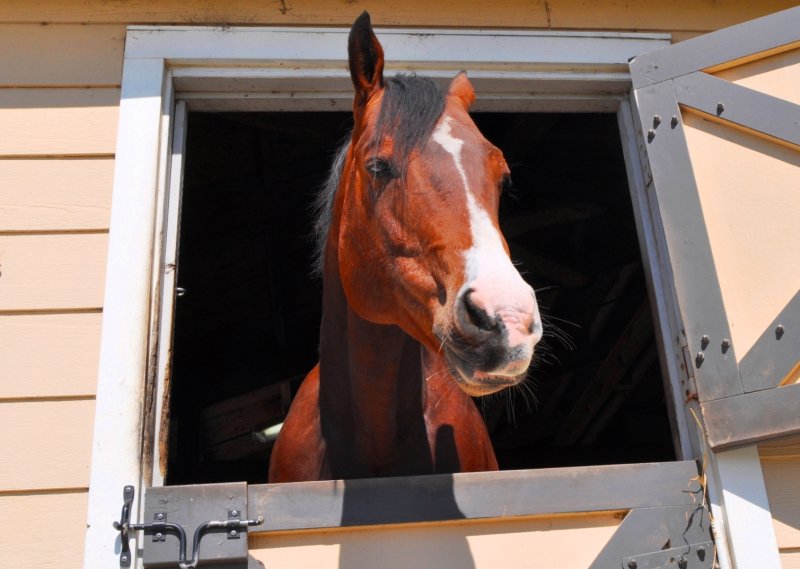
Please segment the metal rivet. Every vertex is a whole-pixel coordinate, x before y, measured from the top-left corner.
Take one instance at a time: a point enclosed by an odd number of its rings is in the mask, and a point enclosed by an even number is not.
[[[776,328],[775,331],[775,335],[777,340],[780,340],[783,336],[785,331],[784,326],[779,324]]]
[[[236,517],[238,517],[238,510],[232,510],[231,512],[231,516]]]
[[[159,532],[155,534],[155,538],[157,539],[161,539],[163,538],[163,534]]]
[[[159,520],[163,520],[164,518],[164,514],[162,513],[157,513],[156,515],[156,519]]]
[[[716,112],[717,116],[721,115],[725,110],[725,106],[724,103],[720,102],[717,103]]]
[[[677,116],[675,115],[674,114],[671,118],[671,126],[673,129],[678,125],[679,121]]]
[[[649,129],[651,130],[648,130],[648,142],[651,142],[655,137],[655,132],[653,129]]]
[[[701,351],[696,354],[695,362],[697,367],[699,368],[702,364],[704,360],[704,353]]]
[[[721,347],[722,353],[726,353],[729,349],[731,347],[731,343],[730,339],[724,338],[721,343]]]
[[[235,530],[231,530],[230,532],[230,536],[233,537],[237,536],[238,534],[239,533]]]
[[[705,350],[708,346],[710,342],[710,339],[708,335],[703,335],[701,338],[701,349]]]
[[[128,561],[128,557],[126,555],[122,555],[121,558],[121,562],[123,563],[127,563]]]
[[[656,114],[653,118],[653,124],[654,128],[659,126],[662,121],[662,120],[661,116]]]

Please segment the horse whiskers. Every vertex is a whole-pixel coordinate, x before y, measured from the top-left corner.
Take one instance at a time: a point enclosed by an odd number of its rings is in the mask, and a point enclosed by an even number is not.
[[[427,382],[431,379],[439,375],[443,375],[443,374],[447,373],[447,370],[438,370],[430,375],[423,380]]]
[[[447,387],[445,392],[441,395],[439,399],[434,406],[434,409],[437,409],[439,405],[449,394],[453,392],[454,389],[459,389],[457,383],[453,380]]]

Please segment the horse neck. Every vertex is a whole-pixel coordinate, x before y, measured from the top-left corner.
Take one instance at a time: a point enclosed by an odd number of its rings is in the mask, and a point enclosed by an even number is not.
[[[403,439],[408,439],[409,430],[424,433],[422,414],[424,400],[420,345],[396,326],[371,323],[358,316],[348,304],[340,280],[334,248],[329,248],[326,256],[323,292],[323,313],[320,341],[320,404],[321,426],[326,439],[333,437],[356,447],[350,449],[371,462],[381,463],[381,456],[390,457]]]

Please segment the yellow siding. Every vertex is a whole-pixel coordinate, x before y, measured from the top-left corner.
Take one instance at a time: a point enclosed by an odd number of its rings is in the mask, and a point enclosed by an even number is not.
[[[0,379],[0,403],[5,399],[22,399],[93,396],[96,392],[102,314],[98,311],[89,313],[45,314],[12,314],[0,315]]]
[[[0,495],[0,550],[2,554],[2,567],[10,569],[75,569],[80,568],[83,560],[83,546],[87,509],[87,494],[83,491],[58,494]],[[113,529],[109,523],[109,534],[113,540]],[[119,509],[114,507],[116,516]]]
[[[798,290],[800,279],[800,263],[787,263],[786,259],[800,259],[800,226],[796,222],[800,209],[800,153],[793,149],[704,118],[694,113],[685,112],[684,117],[685,131],[722,295],[729,318],[732,342],[738,358],[743,358],[761,334]]]
[[[95,86],[99,85],[116,86],[120,84],[125,33],[125,25],[53,25],[31,24],[0,24],[0,86]],[[31,65],[31,61],[35,61],[37,65]]]
[[[587,568],[606,544],[620,523],[620,517],[613,514],[589,516],[539,518],[389,527],[351,530],[272,534],[263,534],[250,539],[249,553],[270,569],[314,569],[322,567],[357,569],[404,569],[411,567],[422,569],[488,569],[498,567],[498,556],[502,556],[502,565],[506,567],[543,567],[552,565],[565,568]]]
[[[4,189],[0,194],[0,232],[20,231],[87,230],[108,229],[114,162],[112,157],[92,159],[14,159],[0,160],[0,178],[3,182]]]
[[[196,4],[177,0],[80,1],[44,0],[35,2],[17,1],[0,3],[0,379],[0,426],[5,434],[0,442],[0,546],[4,565],[29,568],[78,567],[82,563],[92,415],[97,370],[108,222],[125,26],[131,24],[349,25],[364,6],[349,0],[273,2],[257,0],[212,0]],[[389,2],[377,0],[368,7],[379,26],[484,27],[622,30],[671,32],[676,41],[790,7],[794,0],[756,2],[705,0],[678,0],[666,8],[649,0],[510,0],[499,7],[475,0]],[[588,556],[614,527],[611,521],[593,526],[551,526],[482,530],[431,530],[485,567],[499,546],[525,558],[540,550],[559,551],[560,567],[572,566],[573,556]],[[254,540],[264,560],[307,550],[290,546],[291,538],[264,537]],[[361,552],[352,548],[336,549],[361,561],[380,549],[373,546]],[[379,541],[396,551],[409,541],[392,539],[393,532],[384,532]],[[797,552],[783,551],[785,567],[800,566]],[[418,552],[431,544],[426,531],[406,529],[422,539]],[[42,533],[42,520],[58,520],[58,531]],[[570,536],[559,550],[551,546],[561,536]],[[275,545],[280,538],[288,547],[281,554]],[[320,535],[318,549],[332,551]],[[398,557],[380,553],[382,562]]]
[[[780,557],[781,561],[782,569],[800,569],[800,550],[796,550],[792,551],[788,551],[782,552]]]
[[[28,235],[0,235],[0,311],[97,309],[102,306],[108,235],[104,233],[89,234]]]
[[[0,403],[0,447],[3,451],[0,455],[0,491],[39,490],[48,490],[56,488],[88,488],[94,406],[94,399],[83,400],[45,401],[20,401]]]
[[[800,569],[800,492],[798,492],[798,480],[800,480],[800,437],[791,437],[758,446],[776,535],[781,554],[783,568]]]
[[[0,6],[0,21],[26,23],[52,22],[57,23],[145,23],[222,24],[349,25],[358,14],[367,7],[375,20],[383,25],[404,26],[490,26],[576,29],[691,30],[700,31],[719,28],[791,7],[796,3],[789,0],[766,0],[758,2],[703,0],[673,0],[666,5],[648,0],[608,0],[601,2],[586,0],[513,0],[492,4],[479,0],[448,0],[433,2],[422,0],[409,0],[402,2],[374,1],[367,6],[348,0],[300,0],[265,2],[258,0],[211,0],[200,3],[188,4],[181,0],[130,0],[123,2],[92,0],[81,2],[65,2],[58,0],[45,0],[36,2],[10,2]]]
[[[43,89],[0,89],[0,156],[32,156],[51,155],[64,156],[87,155],[110,155],[115,151],[119,96],[119,88]]]

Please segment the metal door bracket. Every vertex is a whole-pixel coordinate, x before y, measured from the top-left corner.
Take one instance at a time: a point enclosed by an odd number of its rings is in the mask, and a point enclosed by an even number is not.
[[[154,521],[140,524],[130,523],[130,510],[134,494],[133,486],[126,486],[123,493],[123,507],[120,522],[114,522],[114,526],[120,533],[121,542],[120,567],[130,567],[129,531],[142,530],[153,539],[142,541],[144,568],[167,568],[194,569],[199,566],[210,569],[224,565],[228,569],[247,566],[247,540],[240,540],[242,533],[246,536],[248,527],[260,525],[265,521],[263,515],[253,519],[245,519],[246,507],[246,483],[236,484],[215,484],[148,488],[145,498],[145,518]],[[187,535],[192,535],[191,561],[187,557]],[[202,541],[206,544],[200,557],[200,548]],[[168,522],[168,517],[181,523]]]
[[[713,543],[709,541],[687,546],[672,548],[647,554],[632,556],[623,558],[622,569],[711,569],[714,559],[714,552]]]

